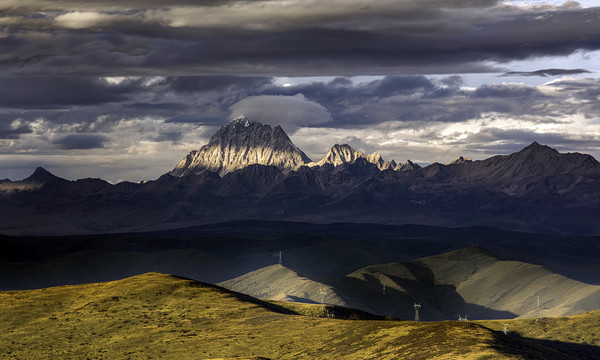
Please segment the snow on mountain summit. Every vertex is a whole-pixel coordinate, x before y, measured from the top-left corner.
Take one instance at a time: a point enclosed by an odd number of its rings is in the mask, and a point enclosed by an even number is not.
[[[213,135],[208,144],[197,150],[191,152],[171,171],[171,175],[180,176],[191,174],[197,174],[207,170],[215,172],[222,176],[228,173],[245,167],[254,164],[275,166],[284,172],[296,169],[303,165],[311,162],[310,158],[294,145],[288,136],[280,126],[271,127],[249,119],[241,115],[222,127]]]

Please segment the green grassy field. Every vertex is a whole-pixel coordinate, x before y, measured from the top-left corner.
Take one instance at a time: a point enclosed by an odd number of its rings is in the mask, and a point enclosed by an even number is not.
[[[149,273],[117,281],[22,291],[0,292],[0,358],[19,359],[55,359],[60,358],[83,359],[301,359],[573,359],[563,353],[527,337],[542,336],[542,333],[505,335],[498,331],[498,322],[416,322],[385,320],[362,320],[370,317],[362,313],[327,306],[327,311],[338,312],[338,319],[323,318],[324,310],[318,305],[261,301],[211,285],[163,274]],[[586,338],[581,341],[597,343],[598,338]],[[564,339],[556,333],[555,339]]]

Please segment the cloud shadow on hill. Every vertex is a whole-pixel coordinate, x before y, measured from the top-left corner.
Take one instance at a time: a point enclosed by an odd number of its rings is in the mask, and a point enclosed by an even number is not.
[[[509,356],[527,356],[530,352],[532,348],[539,348],[544,347],[557,351],[556,359],[563,359],[566,357],[577,359],[596,359],[600,358],[600,347],[592,345],[553,340],[537,339],[525,337],[517,332],[510,332],[506,335],[500,332],[496,332],[494,341],[490,344],[493,348]],[[527,346],[529,344],[531,348]]]

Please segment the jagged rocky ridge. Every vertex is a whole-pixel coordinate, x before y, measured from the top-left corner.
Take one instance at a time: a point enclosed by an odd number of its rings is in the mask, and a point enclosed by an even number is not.
[[[354,163],[359,159],[365,160],[370,163],[375,164],[379,170],[387,170],[389,169],[397,171],[407,171],[420,168],[420,166],[408,160],[403,164],[397,164],[393,159],[389,162],[385,161],[379,154],[373,153],[365,155],[360,151],[355,150],[347,144],[335,144],[328,152],[323,159],[318,162],[306,164],[311,167],[329,164],[335,166]]]
[[[270,166],[274,166],[285,173],[291,170],[296,170],[301,166],[307,165],[311,167],[329,164],[336,166],[348,163],[353,163],[358,159],[363,159],[376,165],[381,170],[390,169],[400,171],[412,170],[421,167],[409,160],[404,164],[398,164],[393,160],[389,162],[384,161],[380,155],[375,153],[366,155],[359,151],[353,149],[347,144],[333,146],[321,161],[314,163],[297,147],[293,143],[280,126],[272,127],[248,119],[244,116],[240,116],[224,126],[212,136],[208,144],[197,150],[191,152],[169,173],[174,176],[182,176],[210,171],[215,172],[222,176],[228,173],[254,164]]]
[[[597,215],[600,211],[600,164],[590,155],[575,153],[562,154],[550,147],[534,143],[518,152],[478,161],[459,160],[447,165],[436,163],[423,168],[409,162],[401,166],[386,162],[376,155],[365,155],[346,145],[337,145],[319,162],[313,163],[292,143],[280,127],[272,128],[240,118],[219,130],[207,145],[197,152],[193,152],[170,173],[152,181],[136,184],[126,182],[113,185],[99,179],[63,180],[39,168],[31,177],[21,181],[4,181],[0,183],[0,215],[4,220],[0,225],[0,233],[12,234],[35,233],[76,233],[137,230],[194,225],[241,219],[281,219],[314,222],[365,222],[395,224],[413,223],[446,226],[486,225],[518,230],[598,235],[600,231]]]
[[[257,164],[274,166],[283,171],[293,170],[311,161],[300,149],[295,146],[280,126],[273,127],[256,122],[251,122],[246,117],[241,116],[228,123],[214,134],[207,145],[203,146],[200,150],[190,152],[170,173],[175,176],[181,176],[209,171],[217,172],[221,176],[233,171],[241,169],[249,165]]]

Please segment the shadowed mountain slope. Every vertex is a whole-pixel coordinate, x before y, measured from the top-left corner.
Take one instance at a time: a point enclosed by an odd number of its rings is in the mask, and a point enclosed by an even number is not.
[[[280,265],[272,265],[267,267],[247,273],[239,277],[222,282],[218,284],[228,289],[262,299],[277,300],[312,303],[316,304],[320,303],[344,306],[351,306],[336,295],[335,289],[325,284],[304,277],[295,272]]]
[[[26,289],[85,282],[112,280],[149,271],[163,271],[208,282],[223,281],[278,263],[277,254],[282,251],[284,266],[311,279],[323,282],[342,277],[361,268],[377,264],[403,263],[415,259],[439,254],[477,244],[505,259],[542,265],[555,273],[592,284],[600,284],[600,264],[597,260],[600,255],[600,240],[595,237],[571,237],[521,233],[489,228],[444,228],[410,225],[397,226],[369,224],[317,224],[271,221],[238,221],[182,229],[140,233],[29,237],[0,236],[0,266],[3,270],[0,279],[0,289]],[[380,283],[375,289],[378,295],[382,289]],[[116,265],[111,259],[119,259]]]
[[[387,314],[406,318],[411,302],[419,302],[423,304],[423,309],[432,308],[431,315],[437,320],[469,315],[469,319],[572,315],[600,308],[600,286],[590,285],[553,273],[542,266],[515,261],[505,261],[478,247],[470,247],[442,254],[426,257],[406,263],[398,263],[370,266],[351,273],[342,283],[357,289],[362,289],[362,293],[357,291],[356,295],[358,301],[368,298],[374,299],[369,304],[370,308],[379,313],[383,310]],[[404,303],[404,314],[388,306],[401,302]],[[386,284],[386,295],[382,296],[382,287]],[[541,300],[539,309],[537,305],[537,295]],[[390,304],[389,297],[393,299]]]

